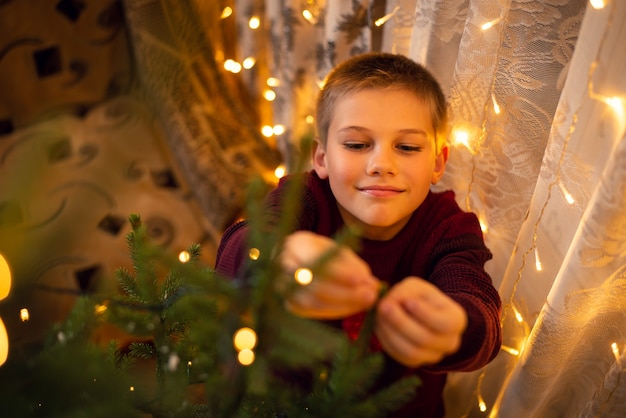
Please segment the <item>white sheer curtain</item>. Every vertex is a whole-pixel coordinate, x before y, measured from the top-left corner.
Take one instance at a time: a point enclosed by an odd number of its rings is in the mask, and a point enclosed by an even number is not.
[[[504,347],[497,359],[482,371],[452,375],[447,389],[448,416],[537,417],[626,416],[626,149],[624,108],[626,101],[626,1],[548,0],[430,0],[344,1],[285,0],[264,2],[270,45],[270,73],[280,81],[273,112],[276,122],[289,127],[282,144],[287,151],[307,128],[306,116],[311,114],[315,85],[333,65],[353,54],[373,49],[378,36],[382,50],[405,54],[426,65],[436,74],[448,96],[451,114],[451,159],[442,187],[455,189],[460,205],[479,214],[494,258],[487,266],[504,301],[503,321]],[[259,10],[260,1],[236,1],[238,10]],[[242,12],[239,17],[242,28],[250,15]],[[385,12],[375,16],[382,3]]]

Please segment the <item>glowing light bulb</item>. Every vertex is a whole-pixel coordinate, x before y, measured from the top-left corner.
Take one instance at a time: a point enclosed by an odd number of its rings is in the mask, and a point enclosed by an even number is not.
[[[520,351],[516,349],[505,345],[501,345],[501,349],[506,352],[514,356],[518,356],[520,355]]]
[[[250,18],[248,24],[250,28],[254,30],[259,28],[260,26],[260,20],[258,17],[254,16]]]
[[[263,92],[263,97],[268,101],[274,101],[276,98],[276,93],[273,91],[268,89]]]
[[[256,61],[254,57],[248,57],[244,59],[242,64],[244,69],[251,69],[256,63]]]
[[[11,275],[11,271],[7,261],[0,253],[0,301],[8,296],[10,292],[12,279]]]
[[[187,251],[181,251],[178,256],[179,261],[182,263],[187,263],[191,258],[191,256],[189,252]]]
[[[225,7],[222,11],[221,18],[224,19],[232,15],[233,11],[234,10],[230,7]]]
[[[487,408],[487,406],[484,400],[480,394],[477,395],[478,399],[478,407],[481,413],[482,412],[486,412]]]
[[[310,125],[314,123],[315,119],[314,116],[310,115],[307,115],[305,119],[306,123]]]
[[[539,253],[537,248],[536,247],[534,252],[535,254],[535,266],[537,271],[542,271],[542,265],[541,261],[539,257]]]
[[[304,286],[305,286],[311,283],[313,279],[313,274],[311,270],[307,268],[299,268],[295,271],[294,276],[295,280],[300,284]]]
[[[256,248],[251,248],[248,255],[250,259],[256,261],[260,256],[260,250]]]
[[[498,104],[494,94],[491,95],[491,96],[493,104],[494,112],[496,114],[500,114],[501,112],[501,110],[499,104]]]
[[[257,340],[257,336],[254,330],[248,327],[244,327],[237,330],[233,338],[233,343],[236,350],[240,351],[245,349],[252,350],[256,346]]]
[[[238,354],[238,359],[239,363],[245,366],[251,365],[254,361],[255,357],[255,355],[253,351],[249,349],[242,349]]]
[[[515,306],[512,307],[512,308],[514,312],[515,317],[518,322],[521,323],[523,322],[523,317],[520,312],[519,312]]]
[[[590,0],[590,3],[594,9],[602,9],[606,6],[606,2],[603,0]]]
[[[94,309],[96,314],[99,315],[103,314],[108,308],[106,304],[97,304]]]
[[[567,203],[571,205],[575,203],[575,199],[573,197],[565,187],[563,183],[559,181],[559,186]]]
[[[285,125],[277,124],[272,128],[274,136],[275,135],[281,135],[285,133],[286,129],[284,126]]]
[[[482,30],[485,31],[489,29],[498,23],[501,19],[502,18],[498,18],[491,21],[484,23],[481,27]]]
[[[268,137],[268,138],[272,136],[273,136],[274,132],[273,127],[268,125],[266,125],[262,127],[261,131],[263,136]]]
[[[304,9],[306,10],[303,10],[302,14],[305,19],[306,20],[312,24],[316,24],[317,22],[317,20],[314,15],[309,9]]]
[[[454,142],[457,144],[461,144],[468,148],[469,149],[470,148],[469,139],[469,134],[468,132],[464,130],[459,129],[454,131],[453,136]]]
[[[283,165],[279,165],[274,171],[274,173],[275,177],[279,179],[285,176],[286,172],[286,167]]]
[[[613,354],[616,359],[617,363],[621,365],[621,358],[618,346],[616,342],[611,343],[611,347]]]
[[[224,63],[224,68],[228,71],[234,73],[238,73],[240,72],[242,68],[241,64],[231,59],[227,59]]]
[[[395,15],[400,8],[400,6],[396,6],[390,13],[378,19],[374,22],[375,26],[379,27],[386,23],[387,21]]]
[[[0,366],[4,364],[8,358],[9,346],[8,334],[4,323],[0,317]]]
[[[30,315],[28,309],[26,308],[22,308],[20,311],[20,320],[21,318],[22,322],[26,322],[30,319]]]
[[[276,87],[280,85],[280,82],[278,78],[273,77],[269,77],[266,81],[266,84],[271,87]]]

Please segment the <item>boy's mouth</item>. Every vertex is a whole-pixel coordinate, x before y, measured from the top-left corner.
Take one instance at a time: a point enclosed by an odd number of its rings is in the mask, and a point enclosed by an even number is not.
[[[385,197],[394,196],[403,192],[405,190],[395,187],[391,186],[379,185],[375,185],[373,186],[359,187],[358,190],[369,195],[376,197]]]

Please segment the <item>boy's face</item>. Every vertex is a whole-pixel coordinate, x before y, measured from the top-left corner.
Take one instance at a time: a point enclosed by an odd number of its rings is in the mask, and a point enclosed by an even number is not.
[[[405,226],[413,212],[422,204],[432,184],[436,183],[443,175],[447,158],[447,147],[437,155],[430,109],[412,93],[405,90],[369,89],[351,94],[337,101],[333,117],[328,130],[326,148],[319,144],[314,148],[313,163],[314,169],[321,178],[328,178],[333,193],[338,203],[340,212],[347,225],[358,228],[364,238],[379,240],[390,240]]]

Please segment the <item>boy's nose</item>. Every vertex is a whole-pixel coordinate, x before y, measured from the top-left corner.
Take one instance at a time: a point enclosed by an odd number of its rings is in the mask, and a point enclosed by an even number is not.
[[[397,170],[392,150],[376,149],[372,153],[368,163],[367,171],[369,175],[381,175],[396,174]]]

